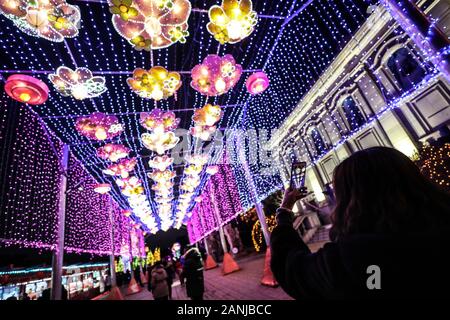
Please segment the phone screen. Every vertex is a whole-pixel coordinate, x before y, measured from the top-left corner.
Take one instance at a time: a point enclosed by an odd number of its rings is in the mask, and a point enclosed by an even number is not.
[[[293,188],[298,189],[303,188],[305,183],[306,167],[306,162],[294,162],[293,164],[292,162],[290,187]]]

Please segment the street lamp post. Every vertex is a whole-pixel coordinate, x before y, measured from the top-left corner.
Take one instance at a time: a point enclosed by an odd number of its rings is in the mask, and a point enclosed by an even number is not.
[[[51,300],[61,300],[62,286],[62,273],[64,253],[65,218],[66,212],[66,204],[67,182],[69,155],[69,147],[66,143],[62,149],[62,160],[61,158],[62,169],[59,198],[58,220],[57,229],[57,241],[55,250],[52,257],[52,272],[51,281],[52,285],[51,294]]]

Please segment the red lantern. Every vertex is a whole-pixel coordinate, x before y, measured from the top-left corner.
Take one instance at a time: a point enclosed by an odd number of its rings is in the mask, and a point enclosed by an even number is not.
[[[27,75],[17,74],[18,75],[13,75],[8,78],[5,84],[5,91],[11,98],[20,102],[27,103],[32,105],[36,105],[43,104],[48,98],[48,92],[49,90],[46,84],[40,80],[33,77]]]
[[[259,94],[263,92],[268,88],[269,84],[269,80],[267,76],[264,72],[258,72],[253,74],[247,79],[246,84],[247,90],[253,95]]]

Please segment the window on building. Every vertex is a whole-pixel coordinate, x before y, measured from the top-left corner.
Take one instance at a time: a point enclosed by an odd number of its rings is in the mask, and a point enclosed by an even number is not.
[[[323,139],[318,129],[317,128],[313,128],[315,129],[312,129],[310,135],[318,154],[320,154],[326,150],[327,148],[326,144],[325,144]]]
[[[426,71],[422,68],[414,57],[410,54],[409,50],[405,48],[401,48],[393,53],[392,56],[388,59],[387,66],[394,76],[397,82],[401,89],[405,91],[412,89],[414,85],[420,82],[424,78]]]
[[[343,110],[348,123],[351,130],[354,130],[360,127],[365,123],[365,119],[362,113],[356,104],[356,103],[352,97],[349,97],[344,100],[343,105]]]

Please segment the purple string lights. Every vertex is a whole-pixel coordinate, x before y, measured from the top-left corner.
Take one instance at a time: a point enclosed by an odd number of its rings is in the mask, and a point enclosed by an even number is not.
[[[0,166],[0,246],[18,245],[22,247],[28,247],[44,249],[54,249],[56,242],[56,229],[60,176],[58,168],[59,160],[55,154],[50,138],[57,152],[61,152],[61,143],[53,137],[48,137],[37,118],[26,107],[15,102],[6,103],[10,101],[3,92],[0,96],[0,153],[1,157]]]
[[[221,226],[227,223],[243,212],[243,209],[240,200],[235,178],[232,170],[230,164],[220,164],[218,172],[210,178],[202,193],[202,200],[195,205],[190,219],[187,224],[188,233],[191,243],[195,243],[216,230]],[[220,221],[217,221],[214,210],[217,210]]]

